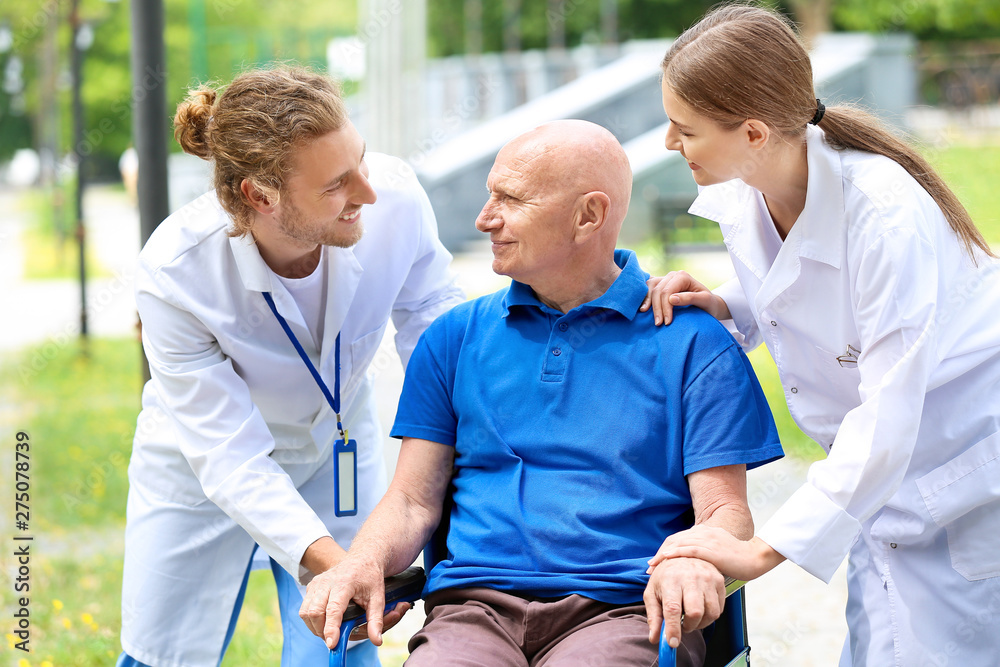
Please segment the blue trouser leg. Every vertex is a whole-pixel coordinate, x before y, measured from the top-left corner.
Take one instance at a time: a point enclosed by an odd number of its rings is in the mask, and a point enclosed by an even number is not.
[[[329,660],[329,650],[323,640],[313,634],[298,615],[303,599],[298,587],[293,577],[272,559],[270,562],[278,593],[279,606],[281,614],[284,639],[282,657],[282,666],[291,667],[301,665],[327,665]],[[351,667],[380,667],[376,647],[367,641],[350,649],[347,656],[347,664]]]

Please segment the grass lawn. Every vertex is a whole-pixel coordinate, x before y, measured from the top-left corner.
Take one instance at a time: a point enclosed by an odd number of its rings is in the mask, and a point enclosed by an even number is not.
[[[10,444],[16,431],[25,431],[30,439],[30,533],[33,537],[30,580],[31,654],[12,649],[18,639],[4,627],[3,651],[17,667],[112,664],[120,651],[120,603],[127,469],[141,389],[140,348],[136,339],[92,339],[86,356],[76,341],[62,346],[49,345],[4,358],[0,367],[0,403],[16,408],[3,416]],[[256,572],[252,575],[239,628],[224,665],[277,665],[280,661],[280,621],[270,572]],[[14,586],[4,585],[0,594],[3,610],[15,609]],[[4,572],[16,572],[11,549],[4,549],[0,564]],[[4,457],[13,461],[13,444]]]
[[[4,461],[13,461],[13,432],[27,431],[31,445],[31,530],[35,537],[31,565],[31,653],[24,655],[12,649],[16,638],[5,631],[3,651],[17,667],[53,667],[59,665],[111,665],[119,651],[122,536],[127,488],[126,470],[139,403],[140,379],[138,341],[131,339],[93,340],[86,356],[76,343],[21,351],[0,360],[0,413],[10,449],[4,453]],[[934,154],[932,160],[954,187],[994,248],[1000,245],[1000,207],[996,203],[996,178],[1000,171],[1000,147],[954,148]],[[280,622],[270,572],[255,572],[251,576],[246,603],[224,665],[278,665],[280,660]],[[790,455],[812,460],[821,456],[821,449],[796,428],[786,408],[776,370],[763,347],[750,355],[776,418],[783,443]],[[3,585],[0,600],[5,610],[14,608],[13,586]],[[669,257],[651,257],[650,269],[661,273],[674,263]],[[0,554],[0,566],[6,573],[15,571],[10,548]],[[399,664],[401,658],[387,657],[385,667]]]
[[[1000,207],[998,203],[997,187],[1000,180],[1000,146],[988,145],[983,147],[957,146],[928,154],[932,164],[956,193],[995,252],[1000,253]]]

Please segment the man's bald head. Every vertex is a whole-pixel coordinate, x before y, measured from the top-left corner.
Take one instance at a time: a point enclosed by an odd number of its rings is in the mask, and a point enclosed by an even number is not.
[[[616,239],[627,212],[631,193],[632,173],[625,151],[613,134],[602,126],[584,120],[558,120],[540,126],[515,138],[502,149],[497,159],[497,165],[503,159],[522,165],[532,171],[543,188],[558,192],[580,196],[593,192],[604,192],[611,202],[605,229]]]
[[[604,292],[619,272],[614,259],[614,251],[631,194],[631,170],[622,146],[609,131],[593,123],[567,120],[545,124],[514,139],[500,151],[487,179],[490,197],[476,221],[478,230],[491,235],[494,271],[528,285],[549,304],[581,303]]]

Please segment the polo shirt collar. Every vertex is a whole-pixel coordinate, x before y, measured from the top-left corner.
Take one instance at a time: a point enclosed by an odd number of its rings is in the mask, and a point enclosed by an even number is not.
[[[635,253],[631,250],[617,249],[614,256],[616,264],[621,268],[621,272],[614,282],[603,295],[574,309],[570,312],[586,309],[609,309],[618,312],[629,320],[633,320],[648,292],[646,281],[648,276],[639,266]],[[507,317],[515,307],[525,307],[548,308],[535,295],[530,286],[513,280],[503,300],[504,312],[502,317]]]

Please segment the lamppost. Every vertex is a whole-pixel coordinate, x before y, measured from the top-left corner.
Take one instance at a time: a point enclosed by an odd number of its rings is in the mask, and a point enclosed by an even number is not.
[[[84,157],[82,150],[84,139],[84,122],[82,100],[81,96],[83,53],[93,43],[93,32],[89,25],[82,22],[79,13],[79,0],[71,0],[69,19],[72,37],[71,52],[72,105],[73,125],[73,157],[76,167],[77,180],[75,194],[76,235],[78,243],[79,255],[80,306],[80,335],[85,344],[88,337],[88,326],[86,290],[85,235],[83,204],[84,180]]]
[[[71,31],[71,76],[73,128],[73,158],[76,168],[77,181],[75,195],[76,234],[79,252],[80,310],[80,334],[86,355],[86,343],[88,339],[88,323],[86,289],[86,240],[83,205],[83,196],[85,185],[84,156],[82,149],[84,145],[84,113],[81,94],[84,52],[94,43],[93,25],[81,19],[79,10],[80,0],[71,0],[69,16]],[[111,5],[119,0],[104,0]]]

